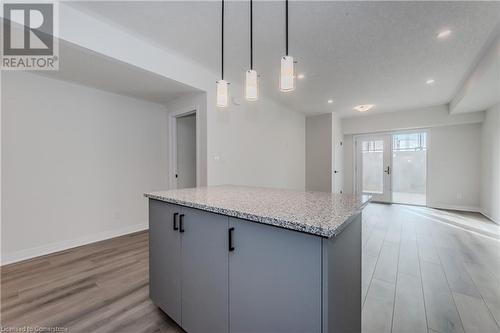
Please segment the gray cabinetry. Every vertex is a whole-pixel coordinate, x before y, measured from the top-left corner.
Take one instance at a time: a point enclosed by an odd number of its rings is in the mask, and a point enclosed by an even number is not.
[[[206,332],[227,333],[228,327],[228,217],[211,213],[154,200],[150,200],[150,296],[153,302],[189,333]]]
[[[181,258],[181,250],[180,235],[178,231],[174,229],[174,213],[180,214],[180,207],[175,205],[153,200],[149,200],[149,232],[150,252],[149,259],[150,263],[149,267],[150,271],[150,296],[154,303],[164,311],[175,321],[181,325],[181,284],[180,280]],[[179,221],[175,221],[177,225]]]
[[[224,333],[228,332],[228,240],[228,217],[188,208],[183,208],[183,233],[181,233],[182,273],[182,326],[188,333],[211,332]]]
[[[150,298],[188,333],[210,332],[219,333],[293,333],[361,332],[361,214],[354,215],[351,222],[338,236],[326,238],[176,205],[150,199]]]
[[[229,282],[230,332],[234,333],[253,332],[271,332],[276,333],[307,332],[321,332],[321,238],[296,232],[285,230],[256,223],[230,218],[230,227],[234,227],[233,242],[234,249],[229,256]]]

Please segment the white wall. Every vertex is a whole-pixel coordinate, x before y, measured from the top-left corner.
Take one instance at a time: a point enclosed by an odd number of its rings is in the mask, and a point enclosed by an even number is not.
[[[461,209],[479,211],[479,203],[481,159],[480,153],[481,149],[481,122],[484,118],[484,112],[478,112],[470,114],[456,115],[442,114],[447,108],[437,107],[420,110],[390,113],[343,119],[342,123],[344,134],[344,193],[354,193],[354,145],[353,136],[359,134],[425,128],[429,129],[430,145],[428,156],[428,179],[427,198],[429,206],[439,208]]]
[[[293,189],[305,189],[305,115],[290,110],[276,103],[265,96],[261,96],[258,102],[246,102],[242,96],[243,88],[235,83],[231,83],[231,94],[239,101],[240,105],[231,104],[226,108],[216,110],[209,122],[209,144],[211,152],[208,168],[211,184],[232,184],[271,187]]]
[[[2,230],[3,260],[39,255],[144,227],[146,220],[146,203],[140,195],[144,191],[169,188],[169,183],[162,173],[168,170],[168,116],[160,106],[29,75],[30,80],[20,79],[3,89],[2,106],[6,109],[23,108],[23,112],[6,111],[3,124],[2,161],[2,216],[9,225]],[[147,41],[123,28],[103,21],[61,2],[59,10],[60,29],[57,37],[86,49],[199,89],[202,93],[174,101],[168,110],[194,102],[198,107],[200,135],[199,154],[201,166],[197,179],[200,185],[234,184],[303,189],[305,185],[305,116],[291,111],[262,96],[258,103],[250,104],[245,102],[222,109],[215,108],[215,82],[219,75],[171,51]],[[233,82],[230,93],[241,101],[242,87]],[[18,232],[20,228],[34,230],[33,236],[26,237]],[[21,180],[20,172],[25,174],[24,186],[15,187],[12,183]],[[21,201],[26,198],[31,204],[20,213]],[[80,123],[71,122],[69,128],[62,125],[73,119],[78,119]],[[135,176],[128,179],[124,174],[133,172]],[[35,236],[41,229],[49,231]],[[33,132],[41,137],[33,140]],[[84,204],[86,211],[78,215]],[[142,148],[146,144],[150,146],[149,151]],[[30,171],[34,162],[36,173]],[[102,158],[104,162],[96,163],[97,158]],[[16,126],[24,124],[17,133]],[[45,118],[40,109],[49,114]],[[94,148],[98,142],[102,142],[102,146]],[[141,159],[134,159],[136,151]],[[3,79],[4,85],[11,79]],[[3,73],[6,78],[13,74]],[[19,171],[14,170],[19,162]],[[27,85],[20,81],[31,81]],[[29,155],[35,148],[37,153]]]
[[[479,211],[480,189],[481,151],[481,124],[467,124],[465,125],[437,127],[430,130],[430,141],[428,155],[428,168],[427,199],[429,207],[465,210]]]
[[[204,156],[209,160],[205,163],[208,181],[199,185],[212,185],[229,184],[297,189],[305,189],[305,118],[303,114],[292,111],[276,103],[263,94],[257,103],[246,102],[242,96],[243,89],[236,83],[231,83],[231,95],[238,101],[239,105],[230,102],[229,107],[220,109],[208,106],[206,94],[196,94],[179,98],[167,104],[168,112],[187,111],[197,106],[201,108],[200,117],[210,112],[211,118],[205,120],[208,124],[206,133],[200,144],[206,144],[211,147],[210,157]]]
[[[401,130],[426,128],[473,123],[478,123],[484,121],[484,112],[480,112],[452,115],[449,114],[448,106],[442,105],[413,110],[367,115],[342,119],[342,127],[344,134],[357,134]]]
[[[354,160],[355,156],[354,151],[354,136],[349,134],[345,134],[343,140],[343,191],[346,194],[354,194]]]
[[[485,120],[482,126],[481,154],[482,156],[481,181],[481,212],[497,223],[500,223],[500,104],[498,104],[487,110]]]
[[[264,96],[257,103],[247,104],[242,97],[243,88],[235,82],[231,82],[231,95],[242,101],[240,106],[231,105],[227,108],[219,109],[215,108],[215,83],[219,75],[167,49],[151,43],[127,31],[121,27],[97,19],[61,2],[59,13],[60,19],[59,37],[69,42],[160,75],[183,83],[206,92],[202,120],[199,124],[207,135],[200,155],[206,156],[206,181],[207,185],[228,184],[239,184],[288,188],[305,188],[305,116],[299,113],[292,112]]]
[[[496,29],[494,29],[485,44],[485,48],[480,53],[480,57],[471,71],[468,75],[467,79],[462,82],[462,85],[455,95],[450,103],[450,113],[476,112],[485,110],[500,102],[500,24],[497,24]]]
[[[333,153],[332,146],[333,141],[332,136],[332,114],[324,114],[322,115],[310,116],[306,118],[306,190],[311,191],[316,191],[331,192],[332,190]]]
[[[343,136],[342,132],[341,121],[336,114],[330,113],[331,114],[315,115],[306,117],[306,190],[340,193],[343,193]]]
[[[143,192],[164,189],[167,185],[167,112],[163,106],[21,72],[2,72],[2,263],[39,255],[117,235],[147,228],[147,201],[142,196]]]

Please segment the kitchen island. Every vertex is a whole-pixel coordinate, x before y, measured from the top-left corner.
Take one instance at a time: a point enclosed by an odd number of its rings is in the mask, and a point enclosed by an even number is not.
[[[207,332],[221,333],[252,332],[258,333],[293,332],[361,332],[361,211],[368,201],[366,196],[359,197],[332,193],[296,191],[236,186],[207,187],[146,193],[149,203],[150,247],[150,298],[188,333]]]

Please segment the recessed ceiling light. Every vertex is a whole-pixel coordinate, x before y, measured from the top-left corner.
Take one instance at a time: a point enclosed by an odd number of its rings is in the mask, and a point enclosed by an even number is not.
[[[333,102],[332,98],[331,100],[330,98],[327,102],[329,103],[327,104],[332,104]]]
[[[448,30],[443,30],[438,33],[437,36],[438,39],[444,39],[450,36],[452,31],[447,29]]]
[[[435,83],[435,80],[433,79],[428,79],[426,82],[426,84],[431,85]]]
[[[300,79],[304,79],[305,77],[305,75],[303,74],[298,74],[297,78]]]
[[[354,107],[353,109],[360,112],[364,112],[368,111],[374,107],[376,105],[370,104],[367,104],[363,105],[359,105]]]

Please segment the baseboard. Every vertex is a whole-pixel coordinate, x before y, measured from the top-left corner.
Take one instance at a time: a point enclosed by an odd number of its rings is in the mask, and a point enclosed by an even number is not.
[[[9,253],[2,253],[1,262],[1,266],[53,253],[84,245],[112,238],[140,231],[148,229],[148,222],[138,224],[118,229],[107,231],[70,240],[53,243]]]
[[[462,211],[473,212],[480,212],[480,208],[478,207],[470,206],[454,205],[435,203],[429,203],[426,207],[432,208],[450,210]]]
[[[500,221],[499,220],[494,218],[485,212],[484,210],[480,209],[480,211],[479,212],[493,222],[500,225]]]

